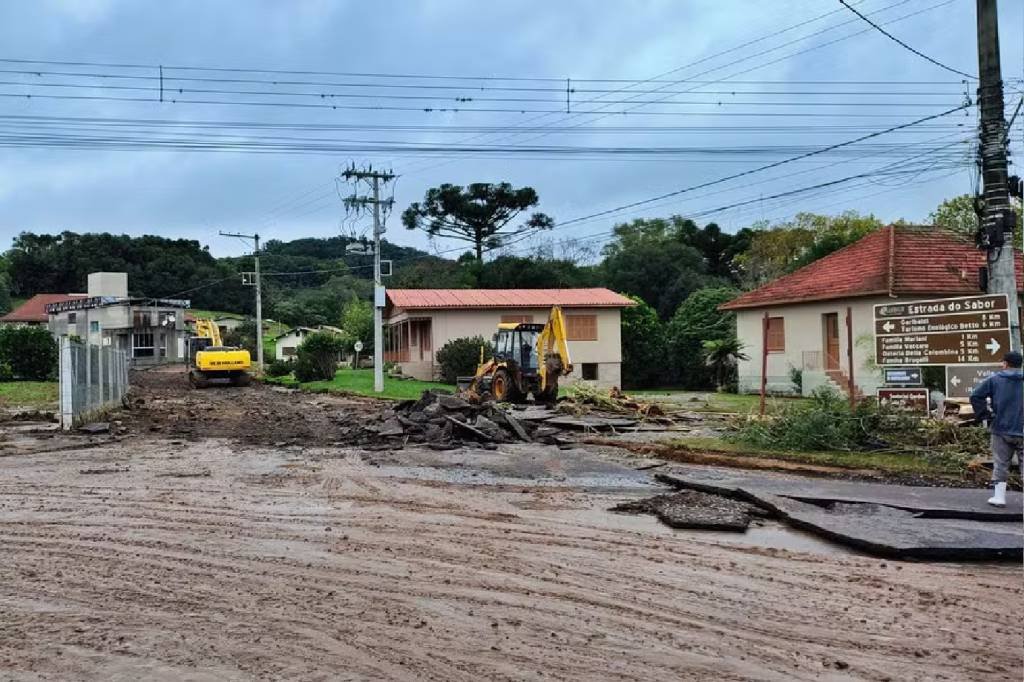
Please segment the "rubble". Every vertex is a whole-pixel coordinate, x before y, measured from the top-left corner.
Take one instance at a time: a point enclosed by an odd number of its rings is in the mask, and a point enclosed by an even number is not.
[[[690,490],[669,494],[664,494],[641,500],[626,502],[609,509],[614,512],[654,515],[665,524],[673,528],[743,532],[747,529],[753,516],[764,517],[766,512],[751,504],[719,495]]]

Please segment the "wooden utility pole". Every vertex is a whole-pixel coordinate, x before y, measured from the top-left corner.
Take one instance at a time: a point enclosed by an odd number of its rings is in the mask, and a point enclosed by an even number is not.
[[[760,400],[759,403],[759,416],[764,417],[766,410],[767,373],[768,355],[768,337],[769,319],[768,312],[765,310],[762,320],[762,337],[761,360]]]
[[[1008,182],[1007,142],[1008,137],[1004,111],[1003,83],[1001,77],[997,8],[997,0],[977,0],[977,30],[979,73],[978,101],[980,110],[979,157],[983,186],[980,234],[980,244],[987,252],[988,274],[987,293],[1007,295],[1009,305],[1011,347],[1021,349],[1020,320],[1018,313],[1018,289],[1015,270],[1014,251],[1016,217],[1011,207]]]

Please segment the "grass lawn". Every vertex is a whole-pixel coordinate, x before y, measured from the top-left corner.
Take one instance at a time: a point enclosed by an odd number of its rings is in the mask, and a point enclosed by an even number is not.
[[[963,464],[940,458],[930,458],[918,453],[900,452],[795,451],[762,449],[731,442],[721,438],[706,437],[677,438],[669,442],[670,446],[684,451],[705,452],[719,452],[740,457],[752,457],[781,460],[798,463],[853,469],[866,469],[901,475],[916,475],[943,478],[961,478],[964,473]]]
[[[373,391],[373,369],[340,369],[332,381],[319,381],[300,384],[291,376],[265,379],[266,383],[271,383],[294,387],[317,392],[336,392],[397,399],[418,399],[424,390],[437,388],[455,391],[455,386],[440,383],[411,380],[392,379],[384,376],[384,393],[378,394]]]
[[[634,395],[641,399],[652,398],[672,403],[696,411],[747,414],[758,412],[760,396],[756,394],[742,394],[718,393],[713,391],[701,392],[666,389],[648,389],[646,390],[626,391],[630,395]],[[769,396],[766,401],[766,412],[771,413],[779,410],[782,406],[803,398]]]
[[[58,399],[58,382],[18,381],[11,382],[0,382],[0,406],[8,408],[56,408]]]

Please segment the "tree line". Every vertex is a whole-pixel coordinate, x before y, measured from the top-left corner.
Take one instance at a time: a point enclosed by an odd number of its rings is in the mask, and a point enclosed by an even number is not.
[[[719,353],[738,351],[733,317],[716,309],[724,301],[844,247],[883,225],[876,217],[849,211],[837,215],[797,214],[792,220],[776,223],[757,222],[730,235],[712,221],[702,226],[682,216],[640,219],[615,226],[609,240],[601,246],[587,240],[544,240],[556,223],[544,214],[535,212],[520,220],[540,200],[532,189],[479,183],[465,187],[445,185],[428,191],[423,201],[412,204],[401,216],[405,228],[465,241],[470,248],[458,259],[442,258],[414,248],[382,242],[382,258],[395,261],[394,276],[385,284],[398,288],[563,288],[603,286],[633,297],[639,305],[623,312],[624,376],[635,386],[672,385],[709,389],[721,367],[708,366],[706,344],[712,342]],[[193,307],[252,315],[253,289],[242,284],[241,273],[253,270],[251,256],[216,258],[196,240],[64,231],[58,234],[20,233],[0,260],[0,312],[10,308],[11,302],[40,292],[83,292],[89,271],[127,271],[131,295],[191,299]],[[348,306],[348,322],[353,323],[350,302],[370,300],[372,289],[372,260],[366,240],[337,236],[266,242],[262,253],[265,316],[290,325],[343,325]],[[958,197],[942,203],[929,219],[968,238],[974,224],[973,203]],[[522,255],[522,238],[531,236],[537,245]]]

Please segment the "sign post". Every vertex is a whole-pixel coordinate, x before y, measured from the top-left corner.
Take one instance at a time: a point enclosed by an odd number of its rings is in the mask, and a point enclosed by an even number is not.
[[[929,394],[927,388],[878,388],[877,393],[878,403],[899,411],[914,412],[927,416],[929,409]]]
[[[983,365],[950,365],[945,367],[946,379],[946,397],[954,399],[965,399],[969,398],[975,387],[985,379],[1001,369],[1001,365],[993,364]]]
[[[924,365],[968,365],[997,363],[1010,347],[1009,313],[1006,296],[1002,294],[880,304],[874,307],[874,326],[876,346],[876,361],[879,366]]]

